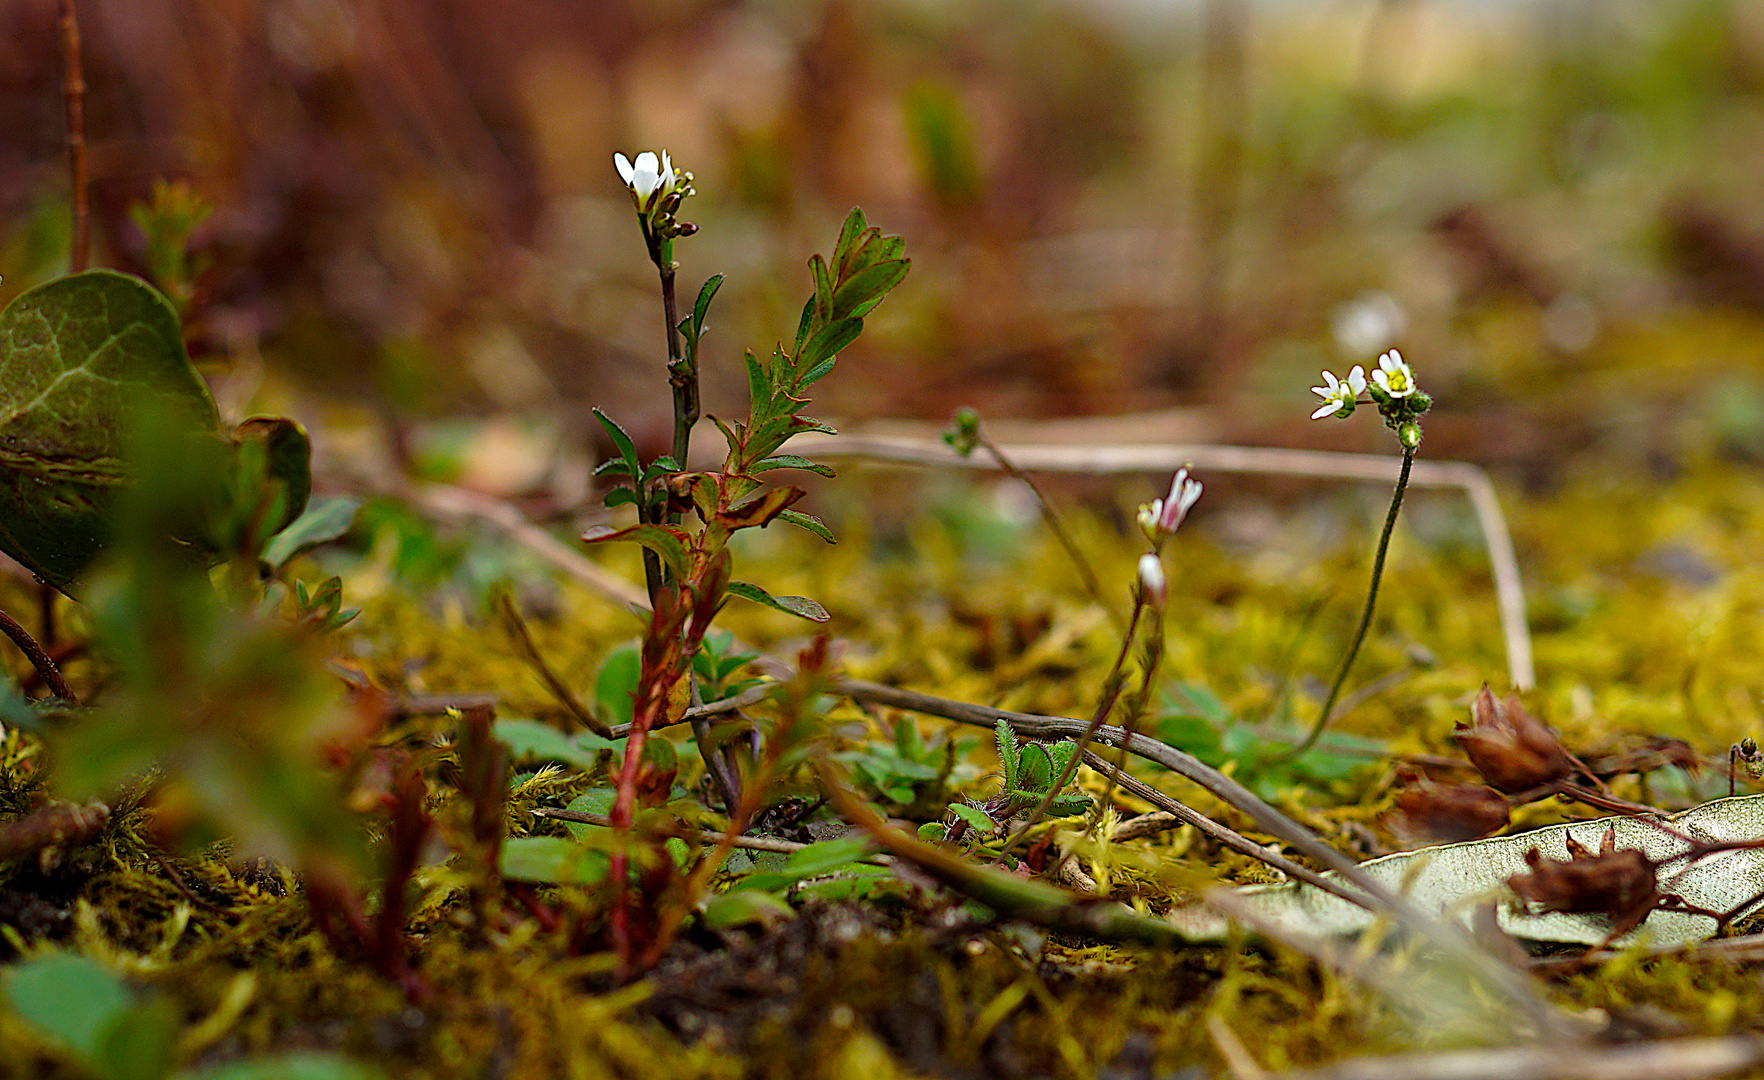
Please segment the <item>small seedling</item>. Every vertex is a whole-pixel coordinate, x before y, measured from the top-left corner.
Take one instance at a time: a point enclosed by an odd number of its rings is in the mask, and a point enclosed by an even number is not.
[[[1078,744],[1070,739],[1051,744],[1020,741],[1006,721],[1000,720],[995,727],[998,753],[1004,772],[1002,790],[982,804],[953,803],[948,806],[954,821],[928,824],[920,829],[921,838],[961,841],[971,829],[981,836],[995,834],[1007,823],[1047,802],[1047,813],[1059,818],[1087,814],[1094,804],[1090,796],[1077,792],[1067,793],[1058,788],[1078,752]]]

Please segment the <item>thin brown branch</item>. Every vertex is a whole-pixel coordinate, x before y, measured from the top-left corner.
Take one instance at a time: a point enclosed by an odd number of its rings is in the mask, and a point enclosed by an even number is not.
[[[726,833],[713,830],[682,828],[676,831],[690,834],[702,842],[712,844],[727,842],[734,847],[758,851],[789,854],[801,850],[809,845],[781,839],[761,837],[735,836],[731,839]],[[576,811],[544,808],[537,808],[532,811],[536,816],[569,822],[610,827],[610,819],[604,815]]]
[[[87,87],[84,79],[80,35],[75,0],[59,0],[59,33],[64,69],[63,89],[66,117],[72,235],[70,250],[70,271],[77,274],[89,266],[90,243],[90,221],[88,199],[87,144],[84,109]]]
[[[50,803],[23,817],[0,825],[0,862],[21,858],[52,847],[77,846],[85,843],[94,837],[109,818],[110,810],[104,803],[96,802],[90,804]]]
[[[1112,445],[1099,442],[1080,445],[1019,445],[1003,447],[1018,467],[1040,473],[1074,473],[1094,475],[1168,474],[1183,466],[1207,472],[1234,472],[1258,475],[1287,475],[1350,481],[1394,482],[1401,462],[1383,455],[1203,444]],[[1465,462],[1415,462],[1410,480],[1412,487],[1461,489],[1472,505],[1488,555],[1513,687],[1525,691],[1536,684],[1521,576],[1511,535],[1487,471]],[[794,437],[789,451],[819,458],[839,458],[964,469],[987,468],[989,463],[962,457],[932,434],[922,438],[810,433]]]
[[[1697,1080],[1734,1074],[1764,1064],[1764,1036],[1746,1034],[1726,1037],[1660,1040],[1638,1044],[1552,1043],[1540,1045],[1461,1050],[1354,1059],[1319,1068],[1275,1074],[1275,1080],[1661,1080]]]
[[[78,699],[51,657],[20,624],[4,611],[0,611],[0,629],[24,654],[55,696],[72,704],[79,704]]]
[[[1296,880],[1304,882],[1369,910],[1376,910],[1365,897],[1263,845],[1257,843],[1147,784],[1087,749],[1083,755],[1086,764],[1107,776],[1123,790],[1158,807],[1178,822],[1188,824],[1227,847],[1256,859]],[[1112,837],[1116,843],[1130,838],[1123,825]]]
[[[537,646],[513,598],[508,593],[501,593],[498,598],[501,611],[512,632],[516,643],[526,660],[557,701],[585,728],[604,738],[612,738],[610,729],[587,709],[550,666]]]

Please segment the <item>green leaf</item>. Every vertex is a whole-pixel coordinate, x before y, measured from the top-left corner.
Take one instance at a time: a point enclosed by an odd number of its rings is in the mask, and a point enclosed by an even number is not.
[[[7,1001],[16,1013],[64,1043],[88,1062],[95,1061],[106,1032],[134,1007],[136,999],[116,975],[99,963],[71,953],[54,952],[20,964],[7,973],[5,984]]]
[[[55,280],[19,295],[0,315],[0,548],[51,585],[66,590],[114,534],[115,494],[130,478],[126,455],[144,410],[158,409],[175,430],[197,434],[218,432],[219,416],[212,398],[186,356],[179,319],[166,299],[143,280],[108,270],[95,270]]]
[[[1017,790],[1038,794],[1043,794],[1049,789],[1055,777],[1051,760],[1045,746],[1039,743],[1029,742],[1022,746],[1019,759],[1019,768],[1017,782],[1014,786]]]
[[[309,504],[305,512],[286,528],[277,533],[263,551],[262,557],[271,567],[279,569],[295,557],[321,545],[341,538],[350,528],[361,505],[360,500],[349,496],[333,496]]]
[[[261,553],[272,536],[292,524],[306,509],[311,493],[311,440],[301,425],[291,419],[275,417],[253,417],[239,424],[230,434],[233,456],[229,487],[223,496],[224,502],[210,511],[209,538],[216,551],[227,555],[236,552]]]
[[[763,459],[752,466],[749,471],[756,474],[775,469],[786,468],[805,470],[830,478],[836,475],[831,467],[797,455],[781,454]]]
[[[107,1080],[164,1080],[170,1073],[183,1011],[176,1001],[162,995],[154,995],[125,1012],[107,1027],[93,1057],[96,1070]]]
[[[723,436],[729,449],[729,453],[732,458],[740,458],[742,451],[741,437],[728,425],[713,415],[709,418]]]
[[[694,337],[700,336],[704,333],[705,319],[709,306],[724,280],[724,275],[719,273],[713,275],[705,281],[696,299],[691,317],[694,330]]]
[[[542,883],[592,885],[605,879],[609,866],[608,856],[603,852],[586,847],[571,839],[551,836],[507,838],[502,848],[500,865],[502,876],[512,880]]]
[[[326,1053],[297,1051],[281,1055],[237,1060],[198,1072],[182,1075],[178,1080],[383,1080],[384,1074],[377,1067]]]
[[[910,267],[908,260],[891,260],[866,267],[841,284],[835,293],[832,308],[832,316],[835,320],[862,317],[880,303],[892,289],[904,279]]]
[[[786,872],[807,876],[830,872],[869,854],[874,848],[866,837],[860,834],[810,844],[792,853],[787,859],[782,869]]]
[[[643,471],[642,482],[646,485],[658,478],[667,474],[681,471],[679,465],[671,455],[663,455],[653,460]]]
[[[619,425],[597,407],[591,411],[607,432],[615,447],[626,464],[628,475],[635,477],[641,475],[642,469],[641,462],[631,438]]]
[[[816,308],[816,297],[810,297],[805,303],[799,321],[799,325],[795,339],[794,354],[800,355],[807,341]]]
[[[643,523],[613,531],[602,525],[583,534],[582,541],[589,543],[616,541],[631,541],[657,553],[676,580],[684,580],[688,576],[688,559],[686,545],[691,539],[684,530],[677,527],[650,523]]]
[[[950,811],[969,824],[973,828],[982,832],[989,832],[997,827],[997,823],[981,809],[964,803],[953,803],[948,805]]]
[[[823,378],[832,371],[836,364],[837,356],[830,356],[815,364],[802,374],[798,381],[799,387],[808,387]]]
[[[816,320],[828,318],[833,308],[833,282],[826,261],[817,253],[808,262],[815,289],[814,303]]]
[[[752,888],[739,888],[733,891],[716,896],[705,906],[704,919],[710,926],[722,929],[758,924],[762,925],[792,918],[794,913],[790,905],[770,892]]]
[[[726,588],[729,593],[774,609],[816,622],[829,622],[830,616],[822,606],[813,600],[799,596],[773,596],[760,587],[745,581],[731,580]]]
[[[750,416],[757,421],[769,415],[772,402],[772,386],[769,373],[752,351],[748,350],[745,355],[750,401]]]
[[[840,236],[835,247],[835,260],[842,263],[851,252],[859,237],[866,229],[866,219],[861,207],[854,206],[843,223]]]
[[[855,341],[863,331],[862,319],[846,319],[832,323],[815,335],[802,352],[811,364],[818,364],[825,360],[836,356]]]
[[[998,755],[1005,772],[1005,788],[1016,789],[1020,788],[1019,777],[1020,771],[1018,742],[1014,732],[1006,720],[1001,719],[996,722],[995,729]]]
[[[633,694],[637,687],[641,672],[641,659],[639,648],[633,644],[626,644],[610,650],[603,659],[596,674],[595,699],[600,714],[612,725],[631,723],[633,719]]]
[[[526,719],[507,718],[495,720],[492,728],[493,736],[508,746],[511,760],[537,759],[563,762],[589,772],[598,765],[601,750],[622,749],[623,740],[607,740],[586,731],[571,737],[549,725]]]
[[[830,544],[836,543],[836,539],[824,522],[813,515],[787,508],[779,514],[778,519],[800,527],[812,533]]]

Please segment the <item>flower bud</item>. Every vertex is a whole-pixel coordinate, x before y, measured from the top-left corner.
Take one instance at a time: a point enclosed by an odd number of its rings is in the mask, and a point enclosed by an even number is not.
[[[1147,553],[1141,556],[1138,565],[1138,581],[1143,601],[1152,608],[1163,609],[1167,600],[1167,581],[1160,557],[1154,553]]]
[[[1420,426],[1412,421],[1406,421],[1398,425],[1396,431],[1399,442],[1405,449],[1414,450],[1418,448],[1422,439],[1422,432]]]

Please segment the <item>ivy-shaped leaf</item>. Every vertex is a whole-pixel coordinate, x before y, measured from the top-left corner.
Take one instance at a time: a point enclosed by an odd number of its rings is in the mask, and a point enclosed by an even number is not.
[[[168,438],[217,439],[232,456],[223,493],[234,505],[208,506],[209,520],[191,524],[191,534],[179,536],[202,546],[227,547],[239,540],[236,518],[254,521],[252,547],[302,513],[310,486],[309,443],[293,421],[267,418],[246,423],[228,440],[221,439],[218,412],[208,389],[189,362],[177,314],[164,296],[138,278],[108,270],[94,270],[54,280],[18,296],[0,315],[0,548],[51,585],[67,590],[114,535],[118,492],[133,480],[130,446],[150,416]]]

